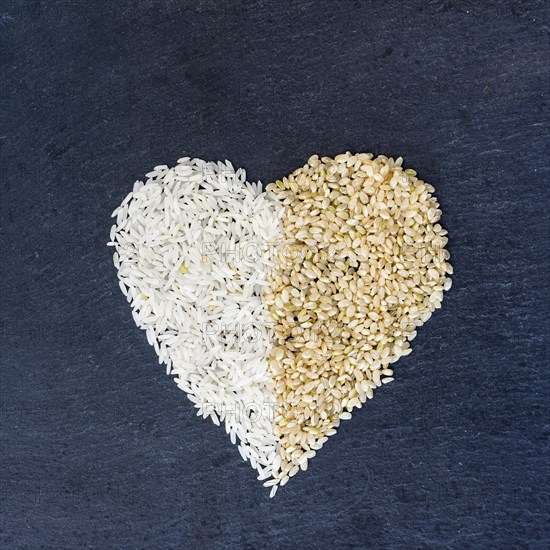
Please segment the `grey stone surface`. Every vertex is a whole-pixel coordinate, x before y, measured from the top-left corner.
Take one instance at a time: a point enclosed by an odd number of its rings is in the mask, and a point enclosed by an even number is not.
[[[0,0],[1,320],[0,420],[1,446],[0,539],[3,548],[316,548],[545,548],[549,547],[549,290],[548,41],[549,7],[545,1],[328,1],[244,2]],[[120,292],[107,246],[111,213],[136,181],[155,164],[172,163],[183,154],[231,161],[246,168],[250,178],[268,181],[302,165],[312,153],[335,154],[349,149],[401,156],[436,188],[449,232],[455,283],[442,308],[418,334],[413,353],[396,366],[396,381],[383,389],[332,438],[310,467],[271,500],[220,428],[195,418],[190,401],[162,371]]]

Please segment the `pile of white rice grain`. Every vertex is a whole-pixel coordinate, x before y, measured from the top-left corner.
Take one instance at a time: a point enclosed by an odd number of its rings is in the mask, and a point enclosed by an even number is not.
[[[122,292],[128,297],[136,324],[146,331],[148,340],[179,386],[196,405],[204,418],[209,417],[218,425],[223,422],[233,444],[239,439],[239,452],[259,473],[259,479],[269,479],[278,453],[278,444],[273,432],[273,409],[276,403],[267,363],[270,339],[269,317],[260,297],[272,265],[270,244],[279,239],[282,208],[266,199],[260,185],[246,182],[244,169],[235,171],[230,163],[205,162],[199,159],[181,158],[176,167],[157,166],[144,183],[137,181],[133,190],[115,211],[116,222],[111,231],[111,243],[115,248],[114,260]]]
[[[145,330],[161,361],[199,410],[198,414],[224,426],[233,443],[238,443],[241,456],[258,471],[258,478],[271,488],[271,496],[301,470],[356,407],[360,408],[379,386],[393,380],[393,363],[411,352],[410,342],[416,335],[416,328],[428,320],[451,285],[446,232],[439,223],[441,212],[432,186],[417,178],[415,170],[401,168],[402,158],[345,153],[334,158],[312,156],[307,164],[261,191],[260,184],[247,183],[244,170],[234,170],[231,164],[182,158],[174,168],[159,166],[134,188],[116,211],[110,238],[121,289],[131,304],[135,323]]]

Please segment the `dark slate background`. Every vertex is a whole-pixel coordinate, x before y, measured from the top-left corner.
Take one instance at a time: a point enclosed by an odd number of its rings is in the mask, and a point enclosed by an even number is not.
[[[545,2],[357,1],[197,2],[142,0],[0,0],[1,82],[1,460],[1,544],[3,548],[275,548],[546,548],[550,545],[549,436],[549,265],[549,9]],[[455,270],[453,290],[414,343],[414,353],[399,363],[395,382],[384,389],[331,439],[308,469],[271,500],[220,428],[195,418],[191,404],[158,364],[119,290],[107,243],[113,210],[137,180],[156,164],[173,163],[182,155],[231,160],[253,179],[273,180],[303,164],[312,153],[331,155],[348,150],[400,155],[438,190]]]

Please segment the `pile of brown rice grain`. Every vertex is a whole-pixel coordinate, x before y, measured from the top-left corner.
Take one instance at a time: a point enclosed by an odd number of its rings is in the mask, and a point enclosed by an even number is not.
[[[284,242],[277,255],[270,288],[264,295],[264,300],[274,320],[274,341],[269,363],[279,407],[275,420],[274,434],[280,438],[281,454],[274,466],[274,482],[283,485],[301,469],[306,470],[308,462],[336,430],[341,420],[351,418],[351,411],[372,397],[375,389],[393,380],[392,363],[411,352],[410,342],[416,335],[416,328],[427,321],[434,310],[440,307],[444,290],[450,289],[452,268],[448,262],[447,233],[437,222],[442,214],[432,186],[417,178],[414,170],[401,168],[402,158],[395,159],[363,153],[352,154],[348,152],[333,158],[312,156],[305,165],[283,179],[266,187],[285,207]]]

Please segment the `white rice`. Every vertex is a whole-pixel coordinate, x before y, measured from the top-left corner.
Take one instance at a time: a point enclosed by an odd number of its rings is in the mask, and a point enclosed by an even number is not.
[[[272,465],[278,455],[278,444],[273,432],[273,408],[276,402],[267,362],[271,339],[268,314],[260,298],[271,266],[270,243],[280,239],[282,208],[274,201],[267,199],[259,184],[246,182],[244,169],[235,170],[229,161],[216,163],[182,157],[174,168],[158,166],[148,174],[146,183],[136,182],[132,191],[114,212],[116,223],[111,230],[111,245],[115,247],[114,260],[121,290],[131,304],[136,325],[146,331],[148,340],[180,388],[185,391],[203,418],[211,418],[216,425],[223,423],[232,443],[238,443],[239,452],[258,472],[261,480],[271,477]]]

